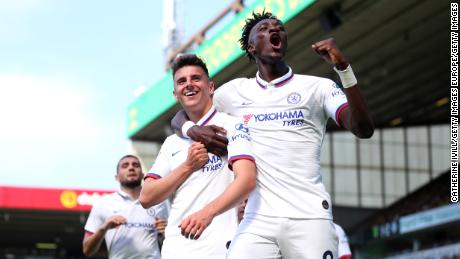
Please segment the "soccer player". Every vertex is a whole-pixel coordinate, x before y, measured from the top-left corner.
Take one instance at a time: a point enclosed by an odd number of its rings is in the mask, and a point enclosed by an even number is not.
[[[85,226],[85,234],[83,242],[83,253],[87,256],[92,256],[98,252],[104,239],[109,253],[109,258],[138,258],[161,259],[158,236],[163,234],[156,230],[156,224],[160,227],[164,224],[167,217],[167,208],[162,204],[146,209],[142,208],[138,199],[141,189],[141,181],[144,176],[138,157],[131,155],[126,155],[121,158],[117,165],[117,171],[115,178],[120,184],[120,190],[111,194],[103,196],[99,202],[94,205],[90,213]]]
[[[167,198],[171,198],[171,208],[162,251],[163,259],[179,259],[183,258],[210,259],[216,259],[225,258],[227,250],[226,245],[233,237],[238,226],[236,205],[243,201],[254,188],[256,180],[256,169],[251,149],[251,145],[247,127],[242,121],[225,114],[217,112],[212,103],[212,96],[214,92],[214,83],[210,81],[207,68],[203,61],[194,55],[184,55],[177,58],[173,64],[174,96],[182,106],[190,119],[198,125],[217,125],[226,129],[228,141],[228,157],[208,153],[203,144],[173,135],[166,139],[152,168],[147,175],[141,194],[140,201],[145,208],[163,201]]]
[[[214,95],[214,104],[217,110],[235,116],[242,117],[250,129],[254,155],[257,162],[257,183],[255,191],[250,194],[243,219],[236,235],[231,244],[228,258],[233,259],[281,258],[288,259],[317,258],[337,258],[337,237],[332,221],[331,200],[321,180],[320,165],[320,153],[328,119],[332,118],[337,124],[361,138],[370,138],[373,134],[374,127],[361,92],[349,63],[332,39],[323,40],[312,45],[312,49],[332,65],[341,78],[343,91],[331,80],[313,76],[295,74],[284,60],[288,44],[286,31],[282,22],[270,13],[264,12],[247,18],[240,42],[249,59],[255,61],[258,71],[254,79],[241,78],[230,81],[217,89]],[[201,127],[190,122],[184,123],[184,112],[177,114],[172,124],[176,132],[181,131],[183,135],[208,145],[219,139],[214,128]]]

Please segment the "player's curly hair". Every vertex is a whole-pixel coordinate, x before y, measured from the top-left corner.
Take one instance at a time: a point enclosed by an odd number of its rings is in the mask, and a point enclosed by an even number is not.
[[[254,60],[254,58],[250,52],[248,51],[249,43],[249,36],[251,31],[254,26],[262,20],[267,19],[274,19],[281,23],[282,23],[279,19],[270,12],[266,12],[263,9],[262,13],[252,13],[252,16],[245,20],[245,24],[240,38],[239,41],[241,49],[246,52],[246,56],[250,59],[248,60]]]

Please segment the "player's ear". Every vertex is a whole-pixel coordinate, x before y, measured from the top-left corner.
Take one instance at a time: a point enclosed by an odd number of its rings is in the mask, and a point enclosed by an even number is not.
[[[181,94],[177,91],[176,90],[176,85],[174,82],[173,89],[173,95],[176,101],[180,101],[178,99],[178,95]]]
[[[212,82],[211,80],[209,83],[209,91],[212,96],[213,94],[215,89],[214,84],[213,80]]]
[[[176,101],[178,101],[178,96],[177,98],[176,92],[177,91],[173,90],[173,95]]]
[[[177,94],[178,94],[176,90],[176,79],[174,75],[173,77],[173,95],[176,101],[178,101],[178,97]]]
[[[255,51],[255,45],[250,41],[249,43],[248,41],[248,46],[247,50],[252,56]]]

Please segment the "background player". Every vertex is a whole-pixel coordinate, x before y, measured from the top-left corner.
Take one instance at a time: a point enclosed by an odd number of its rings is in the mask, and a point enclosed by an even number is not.
[[[159,234],[156,230],[155,223],[159,226],[164,225],[167,217],[167,209],[165,205],[161,204],[146,210],[140,204],[138,199],[141,189],[141,183],[143,176],[142,170],[139,159],[135,156],[131,155],[126,155],[120,159],[117,165],[117,173],[114,178],[120,183],[120,190],[114,193],[103,196],[100,201],[93,206],[85,226],[85,236],[83,242],[83,251],[84,255],[89,256],[96,254],[99,250],[105,237],[106,244],[109,254],[109,258],[148,258],[157,259],[161,258],[158,239]]]

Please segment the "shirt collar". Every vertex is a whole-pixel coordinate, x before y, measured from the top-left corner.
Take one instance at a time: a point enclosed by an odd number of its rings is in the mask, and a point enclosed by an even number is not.
[[[124,199],[134,200],[129,194],[120,189],[116,192]]]
[[[209,110],[195,125],[204,126],[213,118],[217,111],[216,110],[214,106],[212,106]]]
[[[260,87],[261,87],[264,89],[275,87],[281,87],[292,79],[294,75],[291,68],[289,66],[288,68],[288,72],[284,75],[271,81],[272,82],[267,82],[260,77],[259,72],[259,70],[256,74],[256,80]]]

